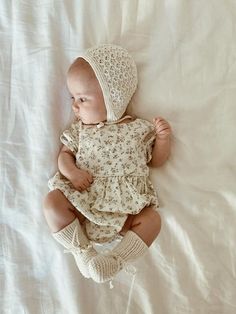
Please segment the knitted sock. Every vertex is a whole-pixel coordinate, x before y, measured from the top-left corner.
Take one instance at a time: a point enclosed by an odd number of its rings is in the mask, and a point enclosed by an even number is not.
[[[87,278],[90,278],[90,276],[87,265],[90,260],[97,255],[96,251],[93,247],[89,240],[84,233],[78,219],[76,219],[64,228],[56,233],[52,233],[52,235],[56,241],[66,248],[65,252],[68,253],[68,252],[72,253],[75,259],[77,265],[82,275]]]
[[[89,272],[93,280],[100,283],[111,280],[124,266],[128,262],[130,262],[142,256],[147,251],[148,247],[144,241],[133,231],[129,230],[119,244],[110,252],[106,255],[99,254],[89,261]]]

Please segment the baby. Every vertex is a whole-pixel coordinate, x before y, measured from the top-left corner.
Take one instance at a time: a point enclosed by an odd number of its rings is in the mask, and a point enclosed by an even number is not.
[[[76,119],[68,129],[64,131],[60,138],[63,145],[59,154],[58,161],[59,171],[49,181],[50,190],[44,201],[44,215],[54,238],[72,254],[80,271],[84,277],[90,278],[99,283],[111,280],[126,265],[144,254],[160,232],[161,220],[157,210],[158,204],[157,196],[149,177],[149,169],[148,165],[159,166],[163,164],[169,156],[171,128],[167,121],[159,117],[153,119],[153,123],[124,114],[137,87],[137,71],[135,63],[129,53],[121,47],[115,45],[105,44],[88,49],[73,62],[68,71],[67,80],[68,88],[72,96],[72,106]],[[98,253],[92,243],[101,243],[111,242],[116,239],[121,240],[108,254]]]

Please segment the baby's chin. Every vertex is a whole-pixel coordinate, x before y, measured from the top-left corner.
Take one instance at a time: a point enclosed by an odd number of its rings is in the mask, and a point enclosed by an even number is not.
[[[78,119],[82,121],[83,124],[88,125],[93,125],[94,124],[95,125],[100,123],[104,121],[105,120],[101,121],[103,120],[99,121],[95,120],[83,119],[82,117],[78,116],[77,117]]]

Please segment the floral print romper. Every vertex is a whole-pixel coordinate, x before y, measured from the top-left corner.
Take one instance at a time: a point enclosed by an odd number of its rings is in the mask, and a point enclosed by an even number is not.
[[[78,211],[80,212],[87,218],[84,225],[85,230],[89,239],[94,242],[99,243],[110,242],[119,237],[119,234],[129,214],[136,215],[145,207],[151,205],[158,207],[157,195],[149,178],[149,168],[147,164],[151,159],[152,148],[155,140],[155,133],[154,126],[149,122],[145,120],[137,118],[128,123],[106,124],[100,128],[94,126],[84,125],[80,119],[72,124],[70,128],[64,131],[60,138],[61,142],[69,148],[74,154],[76,158],[76,165],[81,169],[86,170],[92,174],[94,180],[89,189],[82,192],[75,190],[72,184],[58,171],[54,177],[49,180],[48,185],[50,190],[59,189]]]

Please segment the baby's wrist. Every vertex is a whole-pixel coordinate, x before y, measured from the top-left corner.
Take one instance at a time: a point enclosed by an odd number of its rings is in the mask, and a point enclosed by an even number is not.
[[[166,135],[162,136],[164,135],[158,135],[157,133],[156,140],[161,141],[166,141],[170,140],[170,134]]]
[[[63,175],[64,176],[71,182],[75,179],[76,175],[75,173],[77,172],[75,168],[68,168],[68,166],[65,170],[65,168],[63,169],[59,169],[60,171]]]

